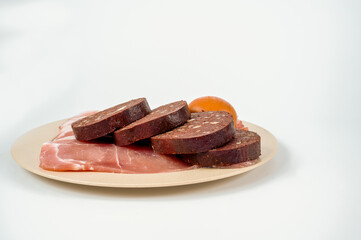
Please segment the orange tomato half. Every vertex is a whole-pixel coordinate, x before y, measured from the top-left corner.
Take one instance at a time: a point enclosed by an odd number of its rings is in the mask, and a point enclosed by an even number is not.
[[[205,96],[196,99],[192,101],[189,105],[190,112],[195,113],[193,112],[213,111],[224,111],[229,112],[233,117],[235,125],[237,122],[237,114],[235,110],[231,104],[225,100],[221,98],[213,96]]]

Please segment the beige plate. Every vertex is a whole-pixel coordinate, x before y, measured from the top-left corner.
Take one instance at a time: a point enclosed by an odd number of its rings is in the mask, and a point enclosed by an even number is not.
[[[211,181],[225,178],[240,174],[251,170],[263,164],[272,158],[277,153],[278,143],[274,136],[266,130],[256,125],[246,122],[243,123],[250,128],[249,129],[258,133],[261,137],[261,147],[262,154],[258,162],[254,165],[248,167],[232,169],[210,169],[204,168],[167,173],[139,174],[99,173],[101,172],[57,172],[45,170],[39,167],[39,156],[41,147],[44,142],[49,141],[57,135],[58,131],[58,126],[64,121],[62,120],[44,125],[28,132],[16,140],[12,147],[11,152],[15,161],[26,170],[44,177],[71,183],[96,186],[130,188],[140,188],[157,187],[174,186],[191,184]]]

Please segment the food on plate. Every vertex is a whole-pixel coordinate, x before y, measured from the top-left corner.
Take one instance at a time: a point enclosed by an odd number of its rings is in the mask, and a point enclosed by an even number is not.
[[[165,154],[184,154],[204,152],[223,145],[230,141],[234,137],[235,129],[233,119],[230,113],[223,111],[211,111],[207,112],[192,113],[190,118],[186,123],[179,127],[165,133],[152,137],[151,140],[152,147],[155,152]]]
[[[238,119],[236,123],[236,129],[248,130],[248,127],[245,127],[242,121]]]
[[[148,104],[145,98],[139,98],[115,106],[107,109],[88,116],[77,121],[72,124],[73,131],[77,140],[86,141],[92,140],[106,135],[113,132],[117,129],[125,126],[141,118],[150,113],[150,109]]]
[[[160,173],[192,169],[200,167],[234,168],[254,165],[261,153],[260,137],[257,133],[246,131],[242,121],[237,120],[237,116],[232,106],[222,99],[214,97],[203,97],[193,101],[189,107],[185,101],[179,101],[161,106],[151,111],[145,98],[135,99],[118,105],[99,112],[89,112],[78,115],[66,121],[60,126],[58,135],[51,141],[43,144],[40,155],[40,167],[47,170],[58,171],[91,171],[121,173]]]
[[[231,113],[235,124],[237,121],[237,114],[235,110],[231,104],[225,100],[221,98],[213,96],[203,96],[205,97],[200,97],[192,101],[189,105],[190,112],[193,113],[208,111],[225,111]]]
[[[140,140],[145,139],[166,132],[175,128],[183,124],[189,119],[190,115],[187,102],[185,101],[178,101],[172,103],[161,106],[151,111],[151,113],[140,119],[124,127],[117,130],[113,133],[115,144],[119,146],[123,146],[128,145]]]
[[[235,135],[234,139],[225,145],[215,149],[212,149],[206,152],[195,154],[188,154],[180,155],[181,159],[191,164],[196,165],[203,167],[216,167],[227,166],[247,161],[256,159],[260,156],[261,152],[260,143],[260,137],[257,133],[249,131],[237,129]]]
[[[82,114],[68,120],[59,127],[59,133],[52,141],[44,143],[41,149],[40,158],[40,167],[47,170],[56,171],[93,171],[102,172],[125,173],[156,173],[177,171],[196,168],[174,156],[158,154],[153,151],[150,146],[144,145],[135,145],[124,147],[119,147],[112,143],[103,142],[99,140],[88,142],[80,141],[76,140],[70,124],[79,119],[94,113],[94,112]]]

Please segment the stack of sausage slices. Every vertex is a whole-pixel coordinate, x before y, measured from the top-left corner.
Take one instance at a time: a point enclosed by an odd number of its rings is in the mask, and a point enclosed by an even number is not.
[[[145,139],[150,139],[153,150],[158,153],[165,154],[175,154],[186,162],[203,167],[219,167],[226,166],[250,160],[256,159],[261,155],[260,143],[260,136],[253,132],[239,129],[235,129],[234,120],[230,113],[223,111],[211,111],[195,113],[190,113],[188,106],[186,101],[179,101],[167,104],[151,110],[145,98],[138,98],[104,110],[74,122],[72,126],[76,139],[82,141],[89,141],[106,136],[112,135],[116,145],[121,146],[129,145]]]

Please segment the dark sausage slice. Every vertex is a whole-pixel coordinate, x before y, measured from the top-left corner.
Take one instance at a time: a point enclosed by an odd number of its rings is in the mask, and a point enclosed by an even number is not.
[[[191,154],[179,155],[182,160],[189,163],[203,167],[213,167],[226,166],[238,163],[256,159],[261,155],[260,137],[257,133],[249,131],[237,129],[233,140],[227,144],[219,148],[213,149],[207,152],[196,154]]]
[[[188,107],[187,102],[183,101],[176,102],[161,106],[155,109],[149,114],[143,118],[136,121],[127,126],[116,131],[113,134],[116,145],[122,146],[131,144],[137,141],[144,139],[166,132],[175,128],[183,124],[189,119],[190,115]]]
[[[75,136],[77,140],[86,141],[92,140],[106,135],[139,119],[150,113],[150,109],[148,104],[145,98],[139,98],[115,106],[99,112],[79,120],[73,123],[72,126]]]
[[[166,133],[155,136],[151,138],[151,143],[154,150],[156,152],[164,154],[184,154],[204,152],[223,145],[230,141],[234,137],[235,129],[232,115],[230,113],[222,111],[210,111],[208,112],[192,113],[190,118],[185,124]]]

